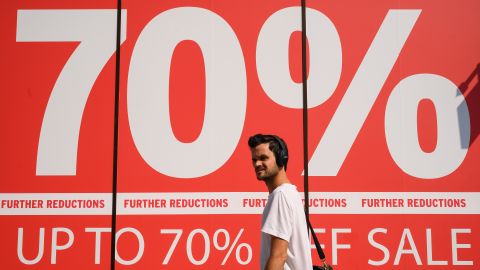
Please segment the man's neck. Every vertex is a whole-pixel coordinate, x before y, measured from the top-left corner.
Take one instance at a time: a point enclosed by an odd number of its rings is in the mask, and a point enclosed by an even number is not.
[[[282,170],[273,178],[266,181],[265,182],[269,192],[270,193],[274,192],[272,191],[274,190],[281,185],[286,183],[290,183],[289,179],[288,179],[286,174],[285,171]]]

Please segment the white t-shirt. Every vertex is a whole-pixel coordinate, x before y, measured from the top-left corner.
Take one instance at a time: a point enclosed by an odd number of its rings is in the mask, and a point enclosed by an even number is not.
[[[291,270],[303,270],[312,269],[311,249],[303,205],[301,198],[295,186],[291,184],[283,184],[278,187],[269,195],[267,204],[263,212],[261,229],[262,233],[261,242],[261,270],[264,269],[270,254],[271,240],[272,235],[288,241],[288,246],[287,259],[284,269]]]

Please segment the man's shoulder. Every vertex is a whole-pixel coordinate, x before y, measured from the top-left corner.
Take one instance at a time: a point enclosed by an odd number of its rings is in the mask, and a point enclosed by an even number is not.
[[[289,206],[289,208],[291,204],[295,202],[298,197],[298,192],[295,186],[291,184],[282,184],[282,185],[278,187],[274,190],[270,196],[269,200],[276,201],[281,204],[285,204]]]
[[[296,186],[290,183],[285,183],[276,188],[272,193],[272,195],[280,194],[289,196],[289,195],[298,193]]]

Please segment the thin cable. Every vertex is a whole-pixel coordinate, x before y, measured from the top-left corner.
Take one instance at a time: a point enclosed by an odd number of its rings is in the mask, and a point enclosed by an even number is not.
[[[113,160],[112,198],[111,221],[111,236],[110,269],[115,270],[116,240],[116,221],[117,189],[117,182],[118,148],[118,139],[119,105],[119,99],[120,65],[120,55],[121,33],[121,13],[122,5],[121,0],[117,0],[117,10],[116,39],[115,82],[114,126]]]
[[[308,176],[309,178],[308,169],[308,107],[307,74],[307,62],[306,39],[306,0],[301,0],[301,13],[302,35],[302,85],[303,107],[303,146],[304,178],[305,210],[307,220],[309,217],[309,201]]]
[[[302,83],[303,105],[303,130],[304,172],[304,181],[305,211],[306,218],[307,224],[307,231],[311,232],[316,248],[318,256],[323,263],[325,260],[325,255],[318,240],[316,236],[313,228],[309,220],[309,184],[308,180],[309,176],[308,169],[308,99],[307,76],[307,62],[306,39],[306,0],[302,0],[301,3],[302,36]]]

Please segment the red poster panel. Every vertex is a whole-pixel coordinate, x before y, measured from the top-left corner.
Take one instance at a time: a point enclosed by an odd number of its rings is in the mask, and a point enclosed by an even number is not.
[[[117,151],[116,269],[219,269],[254,269],[259,267],[260,215],[268,197],[264,183],[255,180],[247,140],[254,133],[275,133],[285,139],[289,148],[288,176],[301,193],[303,189],[303,151],[300,1],[213,1],[208,2],[122,1],[121,58],[119,69],[115,70],[116,3],[105,1],[94,3],[67,3],[44,1],[3,4],[2,80],[4,84],[0,117],[5,130],[2,136],[2,184],[0,188],[0,209],[3,232],[2,262],[8,269],[69,267],[109,269],[110,263],[111,214],[114,147]],[[337,269],[391,269],[395,267],[477,269],[480,218],[479,151],[479,85],[480,39],[477,16],[480,6],[476,1],[366,1],[307,1],[309,141],[310,216],[330,263]],[[115,76],[120,75],[118,147],[113,142]]]
[[[116,1],[76,2],[54,1],[4,1],[1,5],[2,22],[1,63],[0,67],[2,80],[0,120],[2,126],[1,147],[0,222],[2,226],[1,269],[23,269],[30,266],[39,269],[65,268],[92,269],[109,269],[110,234],[105,233],[97,238],[102,240],[102,246],[97,245],[102,257],[96,258],[96,232],[88,228],[111,228],[111,209],[115,67]]]

